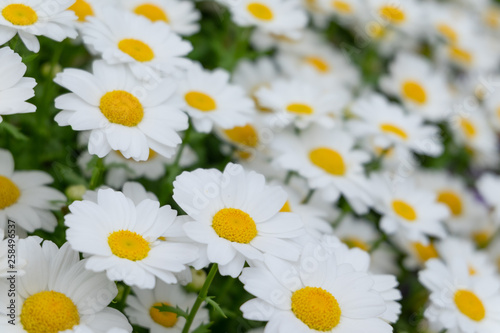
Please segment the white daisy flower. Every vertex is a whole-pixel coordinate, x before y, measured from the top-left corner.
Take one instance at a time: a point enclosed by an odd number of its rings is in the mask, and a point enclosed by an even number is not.
[[[457,143],[465,145],[474,154],[478,152],[489,154],[496,154],[497,148],[495,133],[482,109],[476,109],[471,111],[459,110],[448,120],[452,131],[454,135],[453,138]]]
[[[320,85],[297,79],[288,80],[282,79],[278,79],[271,83],[269,87],[261,87],[255,94],[259,105],[272,110],[276,114],[273,116],[280,119],[279,123],[285,126],[293,122],[295,126],[302,129],[307,127],[312,124],[315,124],[331,128],[334,124],[333,115],[339,116],[342,110],[349,101],[349,94],[346,90],[339,88],[333,93],[324,89]]]
[[[366,183],[366,177],[364,171],[363,164],[369,161],[370,157],[368,153],[354,148],[355,141],[353,137],[346,132],[340,130],[336,131],[328,131],[314,127],[301,132],[299,136],[289,133],[282,133],[273,144],[275,150],[274,157],[274,162],[284,170],[295,171],[307,179],[311,188],[321,190],[325,199],[331,202],[339,199],[343,194],[349,202],[358,213],[366,212],[373,199],[367,194]]]
[[[4,47],[0,49],[0,75],[2,79],[0,83],[0,122],[2,122],[2,115],[16,114],[21,113],[28,113],[35,112],[36,106],[30,103],[27,103],[26,100],[34,96],[34,88],[37,82],[32,78],[27,78],[23,77],[27,68],[20,56],[8,47]]]
[[[231,128],[235,126],[242,126],[251,119],[250,117],[254,108],[254,104],[251,99],[245,96],[244,90],[240,87],[229,83],[229,73],[222,69],[217,69],[213,71],[209,71],[202,68],[201,65],[197,64],[188,70],[184,78],[179,85],[178,93],[184,101],[183,109],[189,114],[192,119],[195,129],[200,132],[207,133],[211,131],[213,126],[216,125],[224,129]]]
[[[396,58],[389,66],[389,75],[381,78],[380,85],[383,91],[393,96],[398,97],[409,110],[416,112],[426,119],[431,120],[440,120],[447,116],[451,110],[451,98],[444,74],[433,68],[429,62],[421,57],[410,53],[402,52],[397,54]]]
[[[438,330],[446,329],[451,332],[464,333],[496,333],[499,328],[500,314],[498,310],[500,305],[500,282],[497,278],[489,276],[479,277],[474,277],[469,274],[469,269],[466,262],[459,257],[455,257],[452,263],[445,264],[441,261],[436,259],[429,260],[426,264],[426,269],[419,272],[419,280],[431,293],[429,307],[425,310],[424,315],[430,322],[437,326]]]
[[[12,155],[8,150],[0,149],[0,229],[6,230],[8,219],[13,220],[18,228],[23,231],[32,232],[37,229],[41,229],[52,232],[57,225],[57,219],[49,210],[56,210],[63,206],[66,201],[66,197],[59,191],[47,186],[53,182],[52,177],[47,173],[40,171],[14,171],[14,160]]]
[[[134,13],[145,17],[154,22],[160,21],[169,25],[172,31],[178,34],[186,36],[192,35],[199,31],[200,27],[198,22],[201,16],[192,2],[183,0],[127,0],[119,2],[121,6]]]
[[[458,43],[465,38],[472,32],[477,31],[479,27],[475,19],[466,8],[451,3],[427,2],[426,5],[426,12],[429,16],[429,18],[432,29],[431,33],[437,37],[444,40],[447,44],[453,44]]]
[[[183,172],[174,182],[174,199],[185,212],[195,221],[185,223],[184,228],[187,235],[198,243],[206,244],[208,260],[219,264],[219,270],[221,274],[236,277],[240,274],[246,261],[258,262],[263,260],[265,253],[289,260],[297,260],[299,255],[299,249],[292,241],[297,237],[304,233],[303,225],[299,217],[292,213],[283,213],[279,211],[286,202],[286,192],[277,186],[269,186],[265,184],[265,177],[252,171],[247,173],[240,165],[229,163],[223,173],[214,169],[205,170],[200,169],[190,172]]]
[[[400,30],[410,35],[414,38],[422,33],[422,28],[425,17],[420,3],[414,0],[397,1],[397,2],[390,0],[368,0],[367,3],[369,12],[376,16],[372,18],[378,22],[382,22],[383,26],[387,25],[398,30]]]
[[[373,208],[383,215],[380,224],[382,230],[388,234],[393,234],[399,231],[407,235],[410,240],[428,244],[428,236],[433,236],[442,238],[446,236],[446,232],[441,222],[449,216],[449,211],[446,206],[436,201],[436,194],[432,192],[416,187],[411,179],[406,179],[402,180],[396,179],[390,180],[380,174],[373,174],[370,179],[370,188],[373,192],[373,198],[375,202]]]
[[[99,16],[103,7],[108,6],[115,5],[115,0],[108,0],[104,1],[96,0],[76,0],[68,9],[74,12],[77,17],[77,27],[80,28],[83,23],[86,22],[89,17]]]
[[[191,61],[184,57],[192,50],[191,43],[182,40],[177,34],[172,32],[168,26],[160,22],[152,22],[145,18],[134,14],[113,9],[107,9],[98,17],[89,17],[81,29],[84,42],[93,50],[97,52],[109,65],[124,64],[141,80],[150,80],[152,85],[158,85],[161,76],[175,74],[180,70],[190,66]]]
[[[500,197],[498,194],[500,190],[500,176],[490,173],[485,173],[478,179],[476,184],[478,190],[482,197],[491,208],[493,208],[496,220],[498,223],[500,220]]]
[[[403,231],[399,231],[393,236],[391,238],[395,243],[406,255],[403,261],[404,267],[410,270],[414,270],[423,268],[428,260],[440,257],[436,246],[436,242],[432,240],[425,242],[416,241],[408,238],[407,234]]]
[[[389,102],[384,96],[376,94],[371,94],[363,97],[356,101],[350,108],[353,113],[361,118],[360,120],[352,120],[349,124],[355,134],[362,137],[372,136],[374,145],[383,149],[390,149],[390,148],[410,150],[417,153],[433,156],[438,156],[442,154],[443,148],[439,135],[439,127],[428,125],[424,125],[424,119],[416,114],[405,114],[401,108],[396,104]]]
[[[327,13],[335,15],[341,22],[356,22],[361,14],[362,16],[362,11],[366,8],[363,0],[316,0],[318,7]]]
[[[123,280],[127,284],[151,290],[155,284],[155,276],[167,283],[176,283],[177,279],[174,274],[185,270],[187,264],[198,258],[198,249],[193,245],[181,242],[159,240],[160,237],[168,237],[178,229],[175,219],[176,212],[168,206],[159,207],[159,202],[148,199],[143,200],[137,205],[130,199],[126,197],[120,192],[116,192],[110,189],[98,190],[97,203],[87,200],[75,202],[68,207],[71,213],[65,216],[65,223],[69,228],[66,232],[67,239],[73,249],[85,253],[88,257],[86,268],[95,271],[106,271],[108,278],[113,281]]]
[[[90,153],[97,155],[102,158],[112,150],[120,151],[125,158],[132,158],[138,161],[148,160],[150,149],[168,158],[174,154],[177,146],[182,140],[177,132],[188,128],[188,117],[178,109],[181,104],[174,92],[175,86],[172,80],[163,80],[153,87],[145,85],[138,80],[122,66],[110,66],[101,61],[95,61],[93,65],[93,74],[77,69],[66,69],[55,77],[55,82],[73,92],[58,97],[55,101],[56,107],[63,110],[55,118],[56,122],[61,126],[71,125],[74,130],[80,131],[91,130],[88,148]]]
[[[0,3],[0,45],[5,43],[14,37],[17,33],[27,48],[27,49],[36,53],[40,50],[40,45],[36,36],[45,36],[59,42],[68,37],[73,39],[78,35],[74,27],[74,21],[77,19],[73,12],[68,10],[75,0],[59,0],[47,6],[45,2],[38,0],[5,0]]]
[[[27,260],[26,274],[22,276],[17,276],[17,298],[14,325],[7,323],[11,318],[6,311],[8,298],[2,298],[0,314],[0,328],[1,332],[18,333],[49,332],[114,332],[119,333],[132,332],[132,328],[125,316],[117,310],[106,306],[114,299],[118,292],[114,283],[108,280],[104,274],[91,272],[85,269],[86,259],[80,260],[77,252],[73,251],[66,242],[59,250],[56,245],[50,241],[46,241],[40,246],[42,239],[37,237],[30,237],[19,242],[18,247],[18,256]],[[0,287],[6,283],[3,278]]]
[[[305,11],[298,0],[268,0],[264,1],[258,0],[225,1],[232,13],[232,18],[237,25],[244,26],[255,26],[264,31],[272,34],[281,35],[294,39],[300,37],[301,30],[305,28],[307,24],[307,16]]]
[[[275,258],[266,258],[265,265],[261,265],[244,269],[240,279],[243,283],[245,290],[257,297],[246,302],[240,308],[243,313],[243,317],[247,319],[267,322],[265,332],[283,332],[288,331],[302,333],[319,331],[337,333],[364,331],[381,333],[392,332],[392,327],[384,320],[380,318],[388,308],[381,293],[374,289],[375,281],[367,272],[357,271],[353,268],[361,263],[355,262],[341,264],[337,263],[336,256],[324,251],[312,251],[317,245],[312,243],[304,252],[300,263],[291,263]]]
[[[162,312],[154,307],[165,305],[174,307],[178,307],[186,311],[194,304],[197,296],[196,294],[188,294],[180,285],[170,285],[166,284],[161,281],[157,281],[155,288],[152,290],[146,290],[133,287],[132,289],[135,295],[128,296],[125,312],[132,323],[149,329],[151,333],[181,333],[187,319],[178,316],[174,313],[166,311]],[[192,327],[195,328],[202,324],[206,324],[210,321],[208,309],[200,308],[193,320]]]

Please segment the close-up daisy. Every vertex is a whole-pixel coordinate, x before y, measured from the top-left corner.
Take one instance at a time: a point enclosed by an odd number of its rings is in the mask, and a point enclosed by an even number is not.
[[[381,22],[382,26],[388,26],[414,36],[418,36],[422,34],[423,23],[425,19],[421,4],[417,1],[413,0],[406,0],[403,2],[397,2],[389,0],[368,0],[367,4],[369,7],[369,12],[373,17],[373,21]]]
[[[168,158],[175,154],[175,149],[182,141],[177,131],[188,129],[188,120],[186,115],[179,110],[180,102],[174,93],[175,86],[172,80],[163,80],[156,86],[149,88],[138,80],[122,66],[111,66],[101,61],[95,61],[93,65],[93,74],[77,69],[67,69],[56,76],[55,82],[72,92],[58,97],[55,102],[56,107],[63,110],[54,118],[60,126],[72,126],[73,130],[82,131],[91,130],[88,147],[89,153],[104,157],[112,150],[119,151],[126,158],[132,158],[138,161],[147,160],[151,150]]]

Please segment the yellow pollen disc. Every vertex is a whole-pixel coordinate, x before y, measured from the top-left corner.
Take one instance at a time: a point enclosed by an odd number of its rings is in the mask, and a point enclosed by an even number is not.
[[[19,188],[9,178],[0,175],[0,210],[1,210],[14,204],[17,202],[21,194]]]
[[[212,226],[214,230],[219,236],[232,242],[242,243],[247,244],[255,238],[257,234],[256,224],[250,215],[240,209],[230,208],[225,208],[218,211],[214,216],[212,222]]]
[[[399,137],[404,140],[408,140],[408,136],[406,132],[402,129],[401,128],[391,124],[387,123],[384,123],[380,125],[380,128],[383,132],[395,135]]]
[[[361,249],[365,251],[369,251],[370,247],[368,244],[361,239],[356,237],[346,237],[342,239],[342,242],[352,249],[353,248],[357,248]]]
[[[154,4],[148,3],[137,6],[134,10],[135,14],[143,16],[147,18],[153,22],[159,21],[163,21],[169,23],[169,19],[168,16],[163,9],[158,6]]]
[[[298,103],[294,103],[287,106],[286,110],[292,113],[299,114],[313,114],[314,112],[313,108],[305,104]]]
[[[251,158],[253,156],[251,152],[250,151],[242,150],[237,150],[236,149],[235,154],[238,159],[245,160],[247,160]]]
[[[287,200],[283,206],[280,210],[280,212],[292,212],[290,204],[288,200]]]
[[[473,266],[469,265],[468,268],[469,275],[473,276],[477,274],[477,271]]]
[[[422,105],[423,104],[427,101],[427,95],[425,90],[420,83],[419,83],[415,81],[407,81],[403,83],[402,88],[402,93],[405,98],[410,100],[415,103]]]
[[[249,124],[243,126],[237,126],[231,129],[224,130],[225,135],[233,142],[249,147],[253,148],[257,146],[259,141],[257,132],[253,126]]]
[[[130,39],[125,39],[121,40],[118,44],[118,48],[123,52],[127,54],[137,61],[142,62],[148,62],[154,59],[154,52],[150,46],[143,42],[139,40],[128,38]]]
[[[350,4],[344,1],[337,0],[333,0],[331,3],[331,6],[339,12],[344,14],[348,14],[352,13],[352,8]]]
[[[178,319],[176,314],[171,312],[166,311],[162,312],[158,309],[154,307],[157,306],[163,306],[161,305],[173,306],[169,303],[165,302],[158,302],[154,304],[150,308],[149,312],[150,316],[153,320],[155,322],[164,327],[168,328],[172,327],[176,324]]]
[[[486,24],[492,28],[498,28],[500,25],[500,10],[496,9],[491,9],[487,11],[486,12],[484,18]]]
[[[25,26],[32,25],[38,21],[38,16],[35,10],[28,6],[23,4],[11,4],[2,9],[2,14],[5,19],[14,25]]]
[[[476,129],[473,123],[467,119],[461,118],[460,121],[460,125],[465,136],[470,139],[475,137],[476,135]]]
[[[122,230],[111,233],[108,237],[108,244],[112,252],[115,256],[133,261],[138,261],[143,259],[147,257],[150,250],[150,243],[141,235],[131,231],[127,230]]]
[[[417,215],[413,207],[407,203],[403,201],[399,200],[394,200],[392,203],[392,207],[396,214],[401,217],[407,220],[408,221],[414,221],[417,217]]]
[[[468,317],[472,320],[476,321],[480,321],[484,318],[486,313],[485,308],[482,301],[472,292],[467,290],[458,290],[454,296],[454,301],[457,307],[461,313]]]
[[[326,73],[330,71],[330,67],[328,63],[319,57],[312,56],[304,58],[305,62],[311,65],[317,70],[322,73]]]
[[[262,3],[255,2],[253,3],[248,4],[247,9],[254,17],[260,20],[267,21],[269,21],[273,19],[274,15],[271,9],[266,5]]]
[[[438,253],[435,247],[431,242],[427,245],[423,245],[422,243],[418,242],[414,242],[412,245],[417,254],[418,258],[421,262],[425,262],[430,259],[439,257]]]
[[[458,41],[458,36],[454,29],[448,25],[446,24],[439,24],[438,26],[437,24],[437,29],[441,35],[442,35],[448,39],[449,41],[454,43]]]
[[[448,49],[449,55],[452,59],[458,62],[463,63],[467,65],[471,64],[473,60],[473,57],[471,53],[467,51],[456,46],[450,46]]]
[[[207,112],[215,110],[217,107],[216,101],[210,96],[204,93],[195,91],[192,91],[185,94],[184,98],[188,105],[203,112]]]
[[[384,18],[386,20],[392,23],[398,24],[404,22],[406,17],[404,12],[398,8],[394,6],[387,5],[380,8],[379,11],[380,16]]]
[[[138,99],[130,93],[122,90],[115,90],[105,94],[101,99],[99,107],[104,116],[112,123],[119,124],[125,126],[132,127],[137,125],[141,122],[144,115],[144,110],[142,105]]]
[[[83,22],[85,21],[87,16],[93,16],[94,12],[92,6],[87,2],[83,0],[76,0],[76,2],[71,6],[67,9],[74,11],[77,17],[78,17],[78,21]]]
[[[478,247],[483,248],[487,246],[492,236],[492,233],[488,231],[479,231],[474,233],[473,232],[472,237],[473,239],[478,246]]]
[[[70,329],[79,324],[80,318],[77,307],[72,300],[62,293],[53,291],[42,291],[28,297],[23,304],[20,316],[20,320],[24,330],[30,333],[55,333]]]
[[[291,301],[292,312],[300,320],[311,329],[319,331],[330,331],[338,325],[342,313],[339,305],[335,297],[327,291],[318,287],[305,287],[296,291],[292,294]]]
[[[381,23],[373,22],[374,23],[370,24],[368,34],[373,38],[380,39],[385,36],[386,32],[386,30],[383,25],[379,24]]]
[[[461,215],[462,211],[462,201],[459,195],[452,191],[442,191],[438,193],[437,201],[444,204],[448,206],[453,216],[457,216]]]
[[[337,176],[343,176],[346,172],[346,167],[342,155],[336,151],[332,149],[324,147],[320,147],[312,150],[309,153],[309,158],[312,163],[316,166],[322,169],[328,173]]]

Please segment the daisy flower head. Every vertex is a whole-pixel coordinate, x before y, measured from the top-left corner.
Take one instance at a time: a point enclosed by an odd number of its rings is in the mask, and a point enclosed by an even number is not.
[[[105,8],[99,17],[90,17],[82,28],[82,36],[85,44],[93,51],[99,54],[110,65],[124,64],[141,80],[152,81],[157,84],[161,77],[177,74],[191,65],[191,61],[184,57],[192,50],[191,44],[183,40],[166,25],[161,22],[153,22],[142,16],[112,8]]]
[[[76,24],[79,29],[83,23],[87,21],[88,18],[93,17],[100,16],[102,8],[116,4],[116,0],[108,0],[104,1],[96,0],[76,0],[68,9],[74,12],[77,17],[77,21]]]
[[[400,99],[408,110],[418,113],[426,119],[431,121],[440,120],[447,116],[451,109],[451,97],[444,74],[432,67],[428,60],[414,54],[405,52],[397,53],[396,59],[389,66],[389,75],[383,76],[380,81],[380,85],[383,91],[391,95]]]
[[[332,14],[336,17],[342,22],[347,22],[351,23],[357,21],[363,9],[364,4],[362,0],[335,0],[331,1],[327,0],[317,0],[317,4],[319,8],[320,8],[329,14]]]
[[[63,206],[66,201],[66,197],[59,191],[48,186],[53,182],[53,178],[47,173],[40,171],[14,171],[14,160],[12,155],[8,150],[0,149],[0,229],[6,230],[7,223],[9,219],[16,222],[16,227],[23,231],[32,232],[40,228],[47,231],[52,232],[57,224],[56,217],[49,211],[57,210]]]
[[[349,124],[355,134],[359,136],[372,136],[374,145],[383,149],[389,149],[393,147],[396,149],[405,149],[418,153],[433,156],[439,156],[443,152],[443,148],[439,135],[439,131],[438,127],[430,125],[424,125],[424,120],[420,115],[414,114],[406,114],[397,104],[389,102],[384,96],[377,94],[369,94],[359,99],[352,105],[350,109],[359,119],[352,120]]]
[[[226,1],[232,16],[233,21],[238,25],[243,26],[255,26],[264,31],[273,34],[287,37],[288,38],[296,39],[300,37],[301,30],[305,28],[308,20],[306,12],[299,1],[295,0],[288,1],[286,0],[269,0],[265,1],[257,0],[244,0],[240,1]]]
[[[80,261],[78,252],[73,251],[67,242],[60,249],[52,242],[47,240],[40,244],[43,239],[36,237],[29,237],[18,242],[18,256],[27,262],[25,268],[26,274],[22,276],[17,275],[16,306],[14,325],[8,323],[12,318],[6,314],[8,298],[3,298],[1,302],[0,319],[0,331],[15,333],[52,332],[115,332],[119,333],[132,332],[132,328],[127,319],[122,313],[115,309],[107,307],[118,293],[115,284],[107,279],[104,273],[96,273],[85,269],[86,259]],[[2,279],[0,286],[4,290],[5,284],[9,281]]]
[[[421,4],[414,0],[397,1],[391,0],[368,0],[367,4],[373,16],[373,19],[385,26],[410,34],[413,36],[419,36],[422,32],[422,24],[425,20]]]
[[[146,289],[152,289],[155,285],[155,276],[167,283],[178,283],[174,274],[186,270],[186,264],[198,259],[198,249],[194,245],[183,242],[160,240],[168,237],[178,229],[175,222],[176,212],[168,206],[159,207],[159,201],[146,199],[137,204],[120,192],[116,192],[110,189],[102,189],[97,192],[97,203],[89,200],[78,201],[69,206],[70,214],[65,216],[65,223],[68,228],[66,232],[67,240],[74,250],[85,253],[89,257],[85,267],[90,270],[98,272],[105,271],[109,279],[113,281],[123,280],[127,284]]]
[[[390,179],[386,174],[372,174],[370,178],[370,188],[373,192],[373,198],[375,202],[374,209],[383,215],[380,223],[382,230],[388,234],[393,234],[399,231],[407,235],[407,239],[420,242],[425,245],[428,244],[428,237],[431,236],[442,238],[446,236],[446,232],[441,222],[449,217],[449,210],[445,205],[437,202],[435,193],[417,187],[411,179]]]
[[[123,66],[111,66],[102,61],[94,61],[93,66],[93,74],[77,69],[66,69],[57,75],[54,81],[72,92],[56,98],[55,103],[56,107],[63,110],[54,118],[61,127],[71,125],[74,130],[81,131],[91,130],[88,147],[89,153],[104,157],[112,150],[119,151],[126,158],[132,158],[137,161],[147,161],[151,149],[157,153],[168,158],[174,154],[177,146],[182,142],[178,132],[188,128],[188,118],[179,108],[182,104],[174,93],[176,88],[172,80],[166,79],[152,86],[138,80]]]
[[[264,254],[269,254],[287,260],[297,260],[299,255],[299,248],[292,240],[304,233],[303,225],[299,217],[292,213],[280,212],[287,199],[287,193],[279,187],[266,185],[264,176],[253,171],[247,172],[240,165],[229,163],[223,172],[213,169],[200,169],[190,172],[184,172],[174,180],[174,201],[195,221],[185,223],[184,228],[186,235],[199,243],[206,244],[206,253],[209,261],[219,264],[219,270],[221,274],[236,277],[240,274],[246,261],[261,262],[264,258]]]
[[[179,0],[126,0],[120,2],[120,5],[129,11],[141,16],[143,16],[153,22],[163,22],[169,26],[171,30],[180,35],[187,36],[192,35],[199,31],[200,27],[198,22],[201,16],[199,11],[197,11],[193,3],[189,1]]]
[[[59,42],[68,37],[73,38],[77,37],[77,33],[74,27],[74,23],[77,19],[74,13],[68,9],[76,0],[59,0],[53,3],[49,7],[45,2],[38,0],[7,0],[0,3],[0,45],[6,43],[17,34],[23,42],[27,49],[36,53],[40,50],[40,45],[36,36],[44,36]]]
[[[358,271],[353,267],[366,264],[366,257],[352,256],[350,263],[338,263],[335,255],[314,243],[310,243],[304,250],[299,263],[291,263],[275,258],[266,258],[265,264],[253,267],[245,268],[240,278],[246,291],[257,297],[241,305],[242,316],[247,319],[267,322],[264,332],[281,332],[290,331],[302,333],[319,331],[336,333],[369,331],[380,333],[392,332],[392,326],[381,317],[388,308],[381,293],[374,289],[375,282],[368,272]]]
[[[452,332],[465,333],[497,333],[500,314],[498,310],[500,302],[500,282],[497,277],[488,276],[478,277],[471,276],[467,264],[462,258],[455,256],[451,263],[445,263],[437,259],[429,260],[426,264],[426,269],[419,272],[419,280],[430,292],[430,303],[423,315],[439,330],[446,329]]]
[[[487,117],[482,108],[479,108],[468,111],[464,105],[464,109],[457,109],[453,116],[448,120],[456,142],[463,145],[471,151],[473,156],[477,153],[483,153],[496,155],[497,144],[495,139],[496,135]]]
[[[34,96],[34,88],[37,82],[32,78],[27,78],[23,77],[27,68],[20,56],[8,47],[0,48],[0,75],[2,78],[0,85],[0,122],[2,122],[2,115],[5,115],[21,113],[28,113],[35,112],[36,106],[30,103],[27,103],[26,100]]]
[[[340,130],[335,131],[327,130],[316,127],[311,127],[298,135],[287,132],[281,133],[272,144],[274,151],[274,158],[273,163],[285,170],[298,172],[302,176],[306,178],[311,188],[320,190],[324,199],[333,202],[339,199],[340,195],[344,195],[353,208],[359,213],[366,212],[372,201],[365,188],[367,181],[364,171],[363,164],[369,161],[370,157],[368,153],[354,148],[355,142],[354,137],[347,132]]]
[[[244,90],[239,86],[229,83],[230,76],[228,72],[222,69],[216,69],[212,71],[205,70],[201,65],[197,64],[189,69],[186,73],[178,88],[178,95],[184,100],[183,110],[187,112],[192,119],[195,129],[200,132],[207,133],[211,131],[214,125],[227,129],[236,126],[242,126],[251,120],[251,116],[254,111],[254,104],[252,100],[246,96]]]
[[[500,176],[490,173],[485,173],[478,179],[477,184],[477,188],[481,196],[488,206],[492,208],[497,222],[500,222],[500,197],[498,195],[500,188]]]
[[[125,311],[131,322],[149,329],[151,333],[180,333],[184,326],[186,319],[168,311],[161,312],[155,307],[166,305],[174,307],[178,307],[186,311],[195,303],[196,298],[196,294],[189,294],[179,285],[172,285],[166,284],[161,281],[157,281],[155,288],[152,290],[147,290],[134,287],[132,288],[134,295],[128,296]],[[200,308],[193,320],[192,327],[197,327],[202,324],[207,324],[209,321],[209,311],[205,308]]]

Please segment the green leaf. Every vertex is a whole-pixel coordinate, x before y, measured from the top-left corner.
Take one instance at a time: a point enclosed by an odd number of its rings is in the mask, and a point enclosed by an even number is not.
[[[221,308],[218,303],[213,300],[214,296],[210,296],[206,297],[205,301],[214,308],[214,310],[220,314],[225,318],[227,318],[226,314],[224,312]]]
[[[2,128],[11,135],[17,140],[26,141],[28,141],[28,137],[23,134],[18,128],[13,125],[9,124],[4,121],[0,125],[0,129]]]
[[[186,318],[189,316],[189,311],[185,311],[178,306],[174,307],[166,305],[162,303],[162,305],[160,306],[153,306],[161,312],[171,312],[176,314],[179,316]]]
[[[212,326],[213,323],[211,322],[207,324],[202,324],[199,326],[194,330],[190,333],[210,333],[209,327]]]

